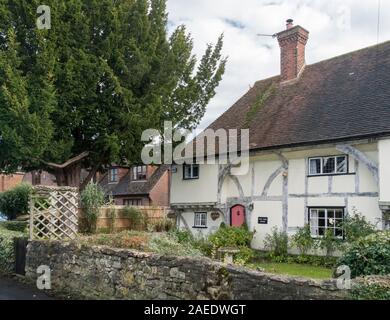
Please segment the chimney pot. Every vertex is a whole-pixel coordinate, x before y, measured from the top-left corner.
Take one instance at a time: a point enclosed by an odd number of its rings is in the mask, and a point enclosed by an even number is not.
[[[286,27],[287,30],[292,28],[294,27],[293,20],[294,19],[289,19],[286,21],[286,25],[287,29]]]

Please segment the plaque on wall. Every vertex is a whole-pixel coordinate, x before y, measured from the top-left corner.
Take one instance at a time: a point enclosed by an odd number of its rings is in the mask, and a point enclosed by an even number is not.
[[[264,224],[264,225],[268,224],[268,217],[259,217],[258,220],[258,224]]]

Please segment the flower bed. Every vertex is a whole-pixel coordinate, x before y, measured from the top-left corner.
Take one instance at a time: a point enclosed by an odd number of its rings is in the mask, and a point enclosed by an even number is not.
[[[139,231],[123,231],[123,232],[111,234],[98,234],[90,236],[83,236],[78,239],[82,244],[91,245],[107,246],[109,247],[127,249],[133,249],[148,252],[152,252],[165,255],[180,256],[202,256],[201,251],[193,247],[191,243],[181,242],[180,241],[175,233],[151,233]]]

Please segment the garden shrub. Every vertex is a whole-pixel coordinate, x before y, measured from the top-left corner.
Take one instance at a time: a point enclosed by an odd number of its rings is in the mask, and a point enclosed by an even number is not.
[[[24,234],[20,232],[7,230],[0,225],[0,272],[5,273],[10,273],[14,271],[15,258],[14,243],[14,238],[23,237]]]
[[[33,189],[32,189],[31,185],[24,183],[18,185],[12,189],[2,193],[0,193],[0,212],[9,220],[13,220],[22,215],[28,214],[29,210],[29,200]]]
[[[236,248],[245,247],[249,247],[253,238],[253,233],[249,231],[246,226],[239,227],[235,227],[227,226],[223,224],[218,230],[218,231],[211,235],[208,239],[214,247],[214,248],[218,249],[224,247],[238,247]]]
[[[140,231],[145,230],[147,229],[148,219],[148,217],[140,210],[134,207],[126,207],[123,211],[123,216],[129,219],[130,223],[130,227],[132,230],[136,230]]]
[[[288,254],[288,236],[286,232],[280,231],[279,231],[277,227],[274,227],[271,232],[271,233],[266,235],[264,242],[264,247],[268,250],[270,251],[270,255],[275,258],[279,258],[283,260]]]
[[[83,237],[79,240],[83,243],[90,245],[96,245],[107,246],[116,248],[133,249],[147,251],[148,249],[148,244],[150,235],[146,233],[135,231],[124,231],[119,233],[113,234],[99,234],[91,236]]]
[[[89,183],[86,187],[81,193],[80,197],[81,199],[81,203],[83,210],[83,216],[82,223],[80,227],[81,231],[82,232],[90,234],[96,232],[96,228],[97,220],[99,216],[100,212],[100,207],[105,204],[105,198],[104,193],[101,187],[94,183]]]
[[[366,217],[356,211],[352,212],[354,213],[345,218],[342,224],[347,242],[353,242],[359,239],[367,236],[376,232],[376,229],[374,225],[367,221]]]
[[[237,264],[242,265],[246,265],[250,262],[255,258],[255,251],[252,249],[248,247],[241,247],[239,253],[237,253],[234,257],[234,262]]]
[[[315,247],[315,240],[312,238],[310,226],[311,225],[307,224],[302,228],[299,228],[296,234],[293,235],[291,241],[292,239],[292,245],[296,247],[302,255],[306,255],[309,251]]]
[[[235,254],[233,258],[235,263],[240,264],[245,264],[251,260],[254,256],[253,250],[249,248],[253,237],[253,232],[249,231],[246,225],[239,227],[226,226],[225,224],[221,224],[219,230],[215,233],[209,236],[207,240],[197,240],[196,244],[205,255],[215,258],[218,254],[218,250],[221,248],[236,248],[240,250],[239,253]]]
[[[212,257],[215,250],[213,244],[206,238],[201,237],[201,238],[196,239],[192,242],[192,246],[200,251],[204,255],[208,257]]]
[[[184,242],[180,243],[179,240],[174,233],[158,233],[152,234],[141,231],[123,231],[123,232],[112,234],[97,234],[89,236],[80,237],[80,242],[86,245],[90,245],[107,246],[115,248],[130,249],[153,252],[164,255],[179,256],[203,256],[202,252],[198,249],[190,242]]]
[[[213,253],[214,246],[213,245],[207,238],[201,237],[197,238],[188,230],[175,229],[170,231],[170,232],[177,240],[180,244],[188,244],[192,246],[194,248],[198,250],[205,256],[212,257]]]
[[[136,249],[137,250],[147,250],[148,246],[149,239],[149,235],[145,234],[140,234],[136,235],[132,234],[134,235],[119,237],[114,237],[115,243],[114,241],[114,246],[119,247]],[[120,239],[120,242],[117,241],[117,239]]]
[[[324,250],[327,257],[328,256],[332,256],[333,254],[336,250],[341,248],[343,244],[343,241],[339,239],[334,236],[333,230],[329,229],[327,229],[324,236],[320,237],[318,241],[318,246],[319,248]]]
[[[383,232],[379,232],[357,240],[348,248],[339,260],[337,264],[338,266],[347,265],[351,270],[351,275],[353,278],[366,275],[383,275],[390,274],[390,231],[385,231]]]
[[[154,234],[151,239],[149,243],[149,249],[154,252],[160,254],[164,255],[179,256],[190,256],[194,257],[199,256],[203,256],[202,252],[198,249],[194,248],[194,246],[190,243],[184,242],[180,243],[177,237],[174,234],[171,233],[167,234]]]
[[[193,234],[188,230],[175,229],[170,232],[177,238],[177,239],[179,243],[190,243],[194,241],[195,240]]]
[[[173,219],[165,218],[161,218],[163,219],[158,219],[154,221],[148,221],[147,226],[148,231],[153,232],[168,232],[172,231],[175,227],[175,222]]]
[[[355,300],[390,300],[390,276],[385,277],[371,276],[359,279],[358,283],[354,284],[350,293],[350,297]]]

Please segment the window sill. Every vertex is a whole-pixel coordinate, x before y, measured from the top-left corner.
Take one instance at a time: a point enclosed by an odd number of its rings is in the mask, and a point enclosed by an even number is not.
[[[184,181],[198,180],[199,180],[199,177],[195,178],[183,178]]]
[[[311,236],[313,240],[320,240],[324,239],[324,236],[315,236],[313,235]],[[343,241],[346,239],[343,237],[334,237],[335,240],[339,240]]]
[[[334,173],[332,174],[321,174],[311,175],[307,175],[308,178],[313,177],[321,177],[338,176],[349,176],[356,175],[356,173]]]
[[[194,229],[208,229],[207,225],[206,227],[196,226],[191,227]]]

